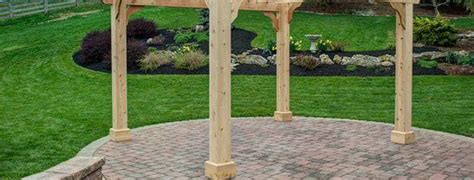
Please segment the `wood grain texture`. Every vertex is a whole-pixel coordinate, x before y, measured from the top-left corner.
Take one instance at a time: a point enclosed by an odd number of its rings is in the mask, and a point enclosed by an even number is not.
[[[278,25],[279,27],[277,33],[277,52],[276,57],[277,71],[276,80],[277,78],[276,87],[276,110],[274,114],[275,120],[282,121],[292,121],[292,114],[290,110],[290,64],[289,60],[290,52],[290,38],[289,34],[290,28],[290,16],[291,4],[286,4],[281,6],[280,10],[277,14]]]
[[[231,159],[231,72],[231,32],[232,8],[238,9],[238,5],[233,4],[232,0],[209,0],[210,20],[209,31],[210,35],[209,54],[210,58],[209,69],[210,72],[209,77],[209,133],[209,160],[205,164],[205,172],[206,176],[215,179],[223,179],[235,176],[236,172],[236,165]],[[240,3],[235,0],[234,3]]]
[[[128,119],[127,106],[127,51],[126,29],[127,23],[127,5],[123,1],[125,0],[114,0],[113,5],[111,9],[112,49],[112,94],[113,120],[113,125],[110,134],[111,140],[116,141],[122,141],[131,139],[130,131],[127,124]]]
[[[412,58],[413,46],[413,4],[409,3],[391,3],[392,7],[397,11],[396,22],[396,70],[395,81],[396,85],[395,108],[395,127],[392,133],[392,142],[402,144],[414,143],[415,137],[411,129],[412,123],[412,70],[413,62]]]

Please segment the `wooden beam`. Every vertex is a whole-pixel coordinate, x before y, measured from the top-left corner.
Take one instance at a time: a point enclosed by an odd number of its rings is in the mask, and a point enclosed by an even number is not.
[[[412,71],[413,57],[412,53],[413,47],[413,4],[409,3],[392,3],[392,5],[397,12],[396,21],[396,73],[395,77],[396,85],[395,114],[395,127],[391,134],[391,141],[400,144],[409,144],[415,142],[415,133],[411,130],[412,122]]]
[[[274,113],[274,119],[278,121],[292,121],[292,113],[290,110],[290,86],[289,82],[290,78],[290,64],[289,60],[290,52],[290,42],[289,38],[290,24],[289,22],[290,18],[290,14],[289,14],[291,7],[289,4],[281,5],[280,11],[276,15],[278,21],[277,36],[277,52],[276,57],[277,71],[276,80],[277,78],[276,103],[276,110]]]
[[[125,0],[127,5],[144,6],[153,6],[174,7],[197,8],[207,8],[206,0]],[[283,4],[284,5],[289,3],[274,3],[267,1],[262,1],[258,2],[255,0],[241,0],[242,3],[240,4],[239,9],[242,10],[265,11],[275,11],[273,12],[279,11],[279,7]],[[105,4],[112,4],[112,0],[101,0]],[[299,2],[290,2],[293,3],[301,3]]]
[[[131,139],[131,133],[129,127],[128,129],[127,120],[128,116],[127,111],[127,58],[126,52],[127,42],[126,36],[127,16],[127,5],[121,0],[114,0],[111,10],[111,25],[112,55],[111,59],[112,73],[112,92],[113,122],[113,126],[110,130],[110,139],[113,141],[122,141]]]
[[[205,164],[205,175],[210,178],[215,179],[225,179],[230,178],[236,175],[236,165],[231,159],[231,30],[232,8],[236,6],[231,0],[209,0],[210,20],[209,28],[210,38],[210,45],[209,50],[210,61],[209,68],[210,72],[209,91],[209,142],[209,159]]]

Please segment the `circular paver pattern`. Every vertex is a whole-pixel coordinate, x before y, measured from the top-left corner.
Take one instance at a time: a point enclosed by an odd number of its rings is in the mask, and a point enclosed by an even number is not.
[[[383,179],[394,177],[408,178],[433,179],[454,178],[461,179],[465,178],[470,179],[474,178],[474,141],[470,138],[416,129],[417,141],[410,145],[398,145],[390,142],[390,133],[393,127],[387,124],[297,117],[293,122],[277,122],[269,118],[236,118],[232,120],[232,153],[233,159],[237,164],[238,176],[234,179],[292,179],[341,177],[350,179],[361,177]],[[173,179],[183,177],[203,179],[203,171],[204,163],[208,158],[208,122],[204,120],[162,124],[139,129],[134,132],[132,142],[106,142],[95,152],[94,156],[103,156],[107,159],[102,171],[106,177],[111,179],[130,178],[168,178]]]

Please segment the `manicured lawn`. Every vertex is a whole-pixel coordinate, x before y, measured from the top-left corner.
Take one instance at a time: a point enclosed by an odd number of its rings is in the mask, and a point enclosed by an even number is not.
[[[72,62],[71,56],[79,47],[81,38],[91,30],[103,29],[109,26],[109,11],[102,7],[82,7],[81,11],[91,10],[99,8],[105,10],[83,17],[75,17],[61,21],[47,21],[56,18],[57,14],[49,16],[40,15],[0,23],[0,179],[15,179],[41,171],[57,164],[73,156],[83,147],[94,140],[107,135],[111,124],[111,74],[95,72],[79,67]],[[394,77],[291,77],[292,109],[296,115],[307,116],[350,118],[392,123],[394,107]],[[208,77],[204,75],[189,76],[173,75],[130,75],[129,80],[129,123],[132,128],[158,123],[208,117]],[[414,80],[413,116],[414,126],[470,136],[474,136],[474,104],[473,77],[439,76],[416,76]],[[311,32],[322,31],[333,39],[350,40],[352,50],[364,50],[384,47],[392,40],[387,40],[393,30],[393,17],[371,17],[325,16],[298,13],[293,24],[294,35],[303,36],[299,32]],[[275,76],[233,76],[233,116],[271,116],[275,107]],[[198,21],[197,13],[190,9],[147,9],[139,13],[135,17],[143,16],[154,19],[163,28],[191,27]],[[260,36],[254,41],[255,45],[261,45],[265,37],[274,36],[268,19],[258,13],[250,12],[241,12],[236,24],[240,27],[256,31]],[[375,26],[364,26],[373,23]]]

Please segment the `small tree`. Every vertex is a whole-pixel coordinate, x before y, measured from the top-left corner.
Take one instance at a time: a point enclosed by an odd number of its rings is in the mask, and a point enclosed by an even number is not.
[[[465,8],[466,6],[466,10],[472,11],[472,7],[474,6],[474,0],[432,0],[428,1],[424,1],[424,3],[420,5],[426,6],[430,6],[434,8],[435,14],[437,16],[441,16],[439,9],[439,7],[448,5],[454,3],[463,5]]]
[[[439,11],[439,7],[442,6],[447,5],[452,1],[450,0],[431,0],[429,1],[423,1],[425,2],[420,5],[425,6],[429,6],[433,7],[435,14],[435,16],[441,16],[440,12]]]

